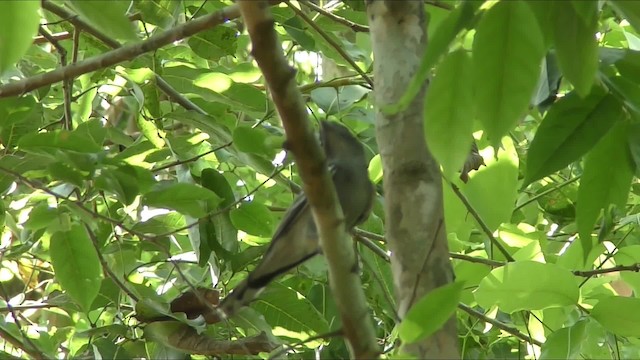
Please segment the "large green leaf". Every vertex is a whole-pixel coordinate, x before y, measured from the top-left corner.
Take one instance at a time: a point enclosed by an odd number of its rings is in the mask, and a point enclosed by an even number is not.
[[[52,151],[59,150],[68,150],[83,153],[98,153],[102,148],[91,139],[79,133],[63,130],[56,131],[43,133],[32,133],[23,137],[18,143],[18,146],[25,151],[32,151],[51,154]]]
[[[419,341],[431,335],[441,328],[451,317],[455,313],[463,288],[464,282],[455,282],[434,289],[413,305],[402,321],[398,326],[399,335],[403,342],[412,343]]]
[[[579,294],[579,290],[577,281],[571,272],[555,264],[547,264],[531,261],[519,261],[495,269],[481,281],[475,293],[476,302],[486,309],[496,305],[504,312],[510,313],[521,310],[539,310],[548,308],[559,307],[577,304]]]
[[[539,127],[529,149],[525,181],[523,185],[527,185],[534,181],[561,169],[578,159],[592,148],[607,132],[618,121],[624,118],[624,110],[621,102],[613,96],[605,93],[601,88],[594,88],[593,92],[583,99],[573,92],[564,97],[552,106]]]
[[[634,27],[636,31],[640,31],[640,3],[634,1],[622,0],[613,0],[609,2],[616,10],[618,12]]]
[[[465,161],[468,156],[472,140],[472,127],[474,118],[473,105],[473,88],[471,82],[471,59],[463,50],[459,50],[446,57],[438,68],[437,72],[428,89],[425,101],[425,128],[427,143],[430,150],[442,167],[444,175],[448,178],[453,178],[456,172],[462,169]]]
[[[61,286],[67,293],[72,298],[87,312],[99,292],[101,284],[102,271],[96,251],[86,231],[82,225],[77,224],[72,226],[70,230],[57,232],[52,235],[50,243],[50,253],[51,261],[55,271],[55,275]]]
[[[161,186],[157,189],[151,191],[144,195],[142,202],[147,205],[152,207],[173,209],[184,214],[197,218],[204,216],[207,212],[202,201],[215,201],[220,199],[214,192],[196,185],[185,183],[174,183],[165,186]]]
[[[283,285],[279,283],[274,283],[257,299],[252,307],[257,310],[261,311],[268,323],[275,328],[280,327],[290,331],[308,334],[320,334],[328,331],[329,327],[327,322],[309,300],[305,296],[294,289]]]
[[[188,39],[188,43],[195,53],[204,58],[210,60],[218,61],[222,56],[234,55],[237,49],[237,30],[222,25],[200,33]]]
[[[518,158],[513,144],[510,139],[505,138],[503,144],[505,149],[498,152],[497,160],[490,155],[485,158],[488,166],[482,167],[471,176],[467,184],[461,185],[462,192],[486,224],[492,231],[497,229],[500,224],[504,222],[509,222],[517,196],[518,178]]]
[[[66,4],[72,8],[86,21],[101,31],[102,33],[109,34],[119,40],[131,41],[137,39],[132,23],[126,16],[126,12],[130,5],[130,1],[89,0],[65,0]]]
[[[449,47],[459,33],[464,29],[470,27],[476,16],[475,14],[477,10],[485,1],[466,1],[452,11],[436,30],[430,38],[423,54],[419,69],[406,91],[396,105],[391,105],[384,109],[385,112],[392,113],[396,113],[406,108],[423,87],[425,82],[433,67],[442,55],[448,52]]]
[[[539,360],[564,359],[572,359],[580,357],[580,349],[584,340],[586,325],[587,321],[580,321],[572,326],[559,329],[552,333],[547,339],[542,347],[542,351]]]
[[[33,38],[37,32],[40,18],[38,14],[40,7],[40,1],[34,0],[23,0],[19,1],[4,1],[0,2],[0,75],[2,75],[22,57],[33,42]]]
[[[597,30],[596,4],[592,2],[593,6],[589,8],[593,15],[589,16],[579,13],[570,1],[554,1],[551,10],[553,14],[553,29],[552,36],[554,41],[559,63],[564,75],[574,86],[577,92],[583,97],[588,95],[593,84],[598,66],[598,47],[595,35]]]
[[[241,230],[249,234],[262,237],[270,237],[272,234],[275,221],[273,216],[266,206],[262,204],[253,201],[251,202],[244,202],[237,208],[231,211],[230,216],[231,222],[235,225],[237,229]]]
[[[522,1],[502,1],[490,8],[478,25],[473,45],[474,80],[477,114],[492,145],[497,146],[501,138],[520,120],[527,110],[539,76],[541,62],[545,52],[542,34],[530,8]]]
[[[619,122],[609,132],[593,149],[586,157],[583,174],[578,192],[578,202],[576,211],[578,231],[586,254],[591,248],[591,232],[602,209],[606,210],[610,204],[615,205],[620,211],[624,210],[635,168],[627,143],[627,135],[628,127],[626,123]]]
[[[640,299],[636,298],[624,297],[615,296],[602,299],[595,305],[591,312],[591,316],[609,331],[619,336],[640,337],[640,312],[636,311],[640,308]]]

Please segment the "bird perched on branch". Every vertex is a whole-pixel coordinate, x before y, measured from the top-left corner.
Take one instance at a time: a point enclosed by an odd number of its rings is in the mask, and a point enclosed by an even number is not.
[[[303,193],[297,197],[285,214],[271,241],[269,246],[260,262],[244,281],[237,285],[218,307],[226,316],[230,316],[254,299],[265,286],[275,278],[287,272],[320,252],[319,235],[306,197]],[[320,140],[325,153],[332,178],[344,216],[347,231],[366,220],[373,204],[374,188],[368,176],[368,165],[362,144],[355,138],[345,126],[334,122],[322,121],[320,125]]]

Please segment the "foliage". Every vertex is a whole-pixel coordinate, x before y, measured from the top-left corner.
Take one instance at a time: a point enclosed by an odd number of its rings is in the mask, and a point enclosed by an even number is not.
[[[225,293],[244,278],[261,255],[281,216],[299,188],[295,168],[281,153],[284,133],[250,53],[250,41],[239,20],[232,20],[114,66],[107,66],[60,83],[37,77],[74,61],[82,62],[113,50],[122,41],[142,40],[228,6],[225,0],[82,2],[44,1],[40,29],[33,17],[36,1],[0,1],[0,147],[0,211],[4,225],[0,247],[1,357],[175,357],[187,352],[223,355],[265,351],[282,342],[293,358],[343,358],[348,356],[343,340],[330,331],[341,328],[320,256],[270,285],[254,304],[231,319],[206,326],[202,319],[171,311],[170,303],[186,290],[215,287]],[[433,77],[425,101],[426,139],[443,168],[446,226],[457,282],[424,297],[400,325],[396,320],[392,278],[382,237],[385,220],[380,193],[371,216],[357,231],[377,252],[357,241],[365,290],[386,357],[398,357],[395,340],[414,341],[435,331],[460,300],[458,327],[463,358],[639,358],[640,235],[638,222],[640,146],[640,5],[621,0],[605,2],[561,1],[427,2],[429,41],[420,70],[402,101],[385,112],[405,108],[429,76]],[[374,138],[374,104],[369,99],[370,85],[352,68],[371,69],[371,45],[366,30],[366,14],[361,2],[350,1],[318,14],[312,5],[298,5],[319,27],[314,29],[285,3],[272,8],[276,24],[312,117],[336,119],[348,125],[367,148],[372,179],[380,184],[380,160]],[[465,184],[456,178],[474,138],[486,163]],[[3,96],[3,87],[22,78],[40,80],[35,89],[18,96]],[[207,340],[198,344],[180,342],[175,335]],[[65,16],[58,11],[63,4],[80,18]],[[207,300],[216,304],[217,292]]]

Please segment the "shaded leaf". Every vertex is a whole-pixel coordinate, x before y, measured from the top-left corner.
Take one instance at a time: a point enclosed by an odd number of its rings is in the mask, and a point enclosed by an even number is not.
[[[609,132],[590,152],[585,159],[584,171],[578,192],[577,217],[576,221],[582,244],[586,254],[591,248],[591,232],[602,209],[607,209],[610,203],[622,210],[625,206],[635,168],[627,143],[627,124],[618,122]]]
[[[57,232],[51,236],[50,251],[51,261],[55,271],[55,275],[61,286],[67,293],[72,298],[87,312],[92,304],[100,289],[102,277],[102,272],[99,260],[95,250],[89,237],[82,225],[77,224],[72,226],[70,230]]]
[[[539,127],[529,149],[525,181],[523,186],[563,168],[583,155],[593,147],[609,130],[616,122],[622,120],[624,116],[622,105],[614,96],[605,93],[601,88],[594,88],[593,92],[584,99],[580,98],[577,93],[571,93],[561,99],[552,106]]]
[[[437,288],[431,291],[412,306],[402,321],[398,326],[399,335],[403,342],[410,343],[415,343],[431,335],[441,328],[451,317],[455,313],[463,288],[464,282],[455,282]]]
[[[270,237],[273,233],[273,229],[275,221],[273,216],[267,207],[262,204],[255,202],[244,202],[237,208],[232,210],[230,214],[231,221],[236,228],[252,235],[264,237]]]
[[[461,169],[468,156],[473,138],[472,129],[474,117],[473,106],[473,88],[470,82],[472,73],[471,69],[472,63],[470,58],[464,50],[459,50],[446,57],[438,68],[436,75],[432,81],[426,95],[424,116],[425,120],[425,130],[428,147],[443,169],[444,175],[450,179],[454,177],[455,173]]]
[[[560,67],[564,75],[574,86],[579,95],[583,97],[588,95],[593,84],[598,66],[598,47],[595,35],[597,30],[597,15],[586,16],[577,12],[571,1],[555,1],[551,7],[553,14],[553,30],[552,34]],[[591,11],[597,11],[597,7],[591,7]],[[584,21],[588,18],[588,22]]]

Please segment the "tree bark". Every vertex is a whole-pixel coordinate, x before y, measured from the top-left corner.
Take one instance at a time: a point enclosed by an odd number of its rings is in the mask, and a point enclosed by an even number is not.
[[[367,9],[374,57],[375,103],[377,108],[376,123],[376,134],[383,166],[386,221],[386,237],[392,254],[391,259],[399,315],[402,319],[414,304],[433,289],[453,281],[453,272],[449,257],[444,220],[442,184],[439,166],[428,150],[425,140],[423,121],[423,100],[426,86],[405,111],[391,115],[384,114],[379,110],[386,105],[397,103],[418,69],[427,41],[425,14],[422,1],[367,0]],[[422,359],[460,358],[454,315],[445,326],[432,336],[413,344],[404,344],[402,351]]]

